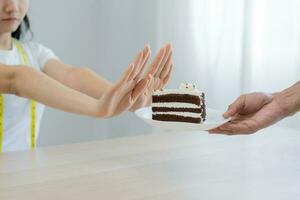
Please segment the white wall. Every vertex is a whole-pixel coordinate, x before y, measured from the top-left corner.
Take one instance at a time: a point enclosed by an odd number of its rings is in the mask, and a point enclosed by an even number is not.
[[[79,0],[53,0],[49,1],[31,0],[31,5],[29,14],[31,18],[34,34],[34,40],[49,46],[62,60],[68,63],[80,66],[89,66],[98,73],[113,81],[117,79],[135,56],[136,52],[143,47],[145,43],[149,43],[155,50],[154,35],[155,37],[155,1],[123,0],[89,0],[85,1]],[[150,127],[143,123],[131,113],[127,113],[119,117],[113,119],[107,120],[94,119],[70,114],[47,108],[42,122],[39,143],[41,145],[48,145],[84,141],[109,137],[117,137],[150,132]]]
[[[164,0],[158,2],[158,32],[157,37],[158,41],[169,40],[173,42],[175,51],[175,67],[173,71],[174,75],[171,81],[173,87],[179,82],[187,80],[197,84],[198,88],[205,92],[208,106],[222,110],[226,109],[229,104],[242,93],[247,93],[256,91],[271,92],[280,91],[290,86],[300,79],[300,1],[270,0]],[[300,113],[294,116],[286,119],[275,125],[293,128],[300,130]]]
[[[113,81],[117,79],[133,58],[138,50],[146,43],[151,44],[154,53],[163,43],[170,41],[174,44],[174,58],[175,66],[169,87],[177,87],[180,82],[189,81],[196,83],[200,89],[206,92],[209,106],[220,109],[225,109],[240,93],[260,90],[269,92],[286,87],[299,79],[300,68],[299,23],[299,12],[300,4],[295,1],[290,4],[283,0],[279,0],[274,4],[267,0],[242,0],[105,0],[53,0],[49,1],[31,0],[30,16],[32,21],[36,40],[52,48],[61,59],[68,63],[81,66],[88,66],[100,74]],[[77,142],[110,137],[116,137],[151,133],[151,128],[138,119],[131,112],[109,120],[101,120],[69,114],[48,108],[43,119],[39,144],[45,145]],[[300,115],[284,121],[281,125],[300,129],[299,119]],[[270,74],[275,78],[271,79]],[[260,27],[263,22],[264,26]]]

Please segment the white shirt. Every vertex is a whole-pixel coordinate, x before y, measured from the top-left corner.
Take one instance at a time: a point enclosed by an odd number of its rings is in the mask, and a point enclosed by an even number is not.
[[[30,100],[13,95],[3,94],[3,107],[4,111],[3,124],[4,122],[3,131],[3,141],[2,152],[21,150],[30,149],[30,126],[31,102]],[[48,48],[40,44],[32,42],[21,42],[23,48],[25,52],[30,66],[41,72],[45,64],[45,63],[51,59],[58,59],[54,53]],[[6,64],[11,65],[15,65],[24,64],[20,54],[14,43],[12,50],[7,51],[3,50],[0,50],[0,62]],[[40,104],[37,104],[36,111],[36,129],[35,140],[37,140],[40,126],[40,122],[43,114],[44,109],[44,105]]]

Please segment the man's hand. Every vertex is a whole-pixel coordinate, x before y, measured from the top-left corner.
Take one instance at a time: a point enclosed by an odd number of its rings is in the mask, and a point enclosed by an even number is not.
[[[273,124],[287,116],[287,112],[282,105],[280,97],[276,95],[272,95],[264,93],[252,93],[240,96],[234,103],[229,106],[228,110],[224,113],[224,117],[227,118],[231,117],[231,120],[217,128],[208,131],[211,133],[222,134],[230,135],[245,134],[250,134],[254,133],[259,130],[269,126]]]

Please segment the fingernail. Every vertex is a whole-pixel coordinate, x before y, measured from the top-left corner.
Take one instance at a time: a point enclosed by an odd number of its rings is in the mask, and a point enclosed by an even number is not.
[[[169,50],[170,48],[171,50],[171,46],[168,42],[168,44],[166,44],[165,48]]]
[[[226,111],[223,115],[223,117],[227,119],[229,117],[230,117],[233,111],[234,110],[230,109]]]
[[[228,117],[229,117],[227,113],[224,113],[223,116],[226,120]]]
[[[146,44],[144,48],[144,49],[146,52],[150,50],[148,49],[150,49],[148,44]]]

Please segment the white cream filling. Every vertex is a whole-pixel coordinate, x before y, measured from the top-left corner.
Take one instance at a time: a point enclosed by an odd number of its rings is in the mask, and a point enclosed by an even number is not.
[[[161,102],[159,103],[152,103],[152,107],[160,107],[175,108],[193,108],[198,109],[196,108],[201,108],[202,103],[202,101],[200,106],[194,104],[188,103],[179,103],[165,102]]]
[[[198,118],[202,118],[201,113],[197,113],[185,112],[153,112],[153,115],[175,115],[187,117]]]

